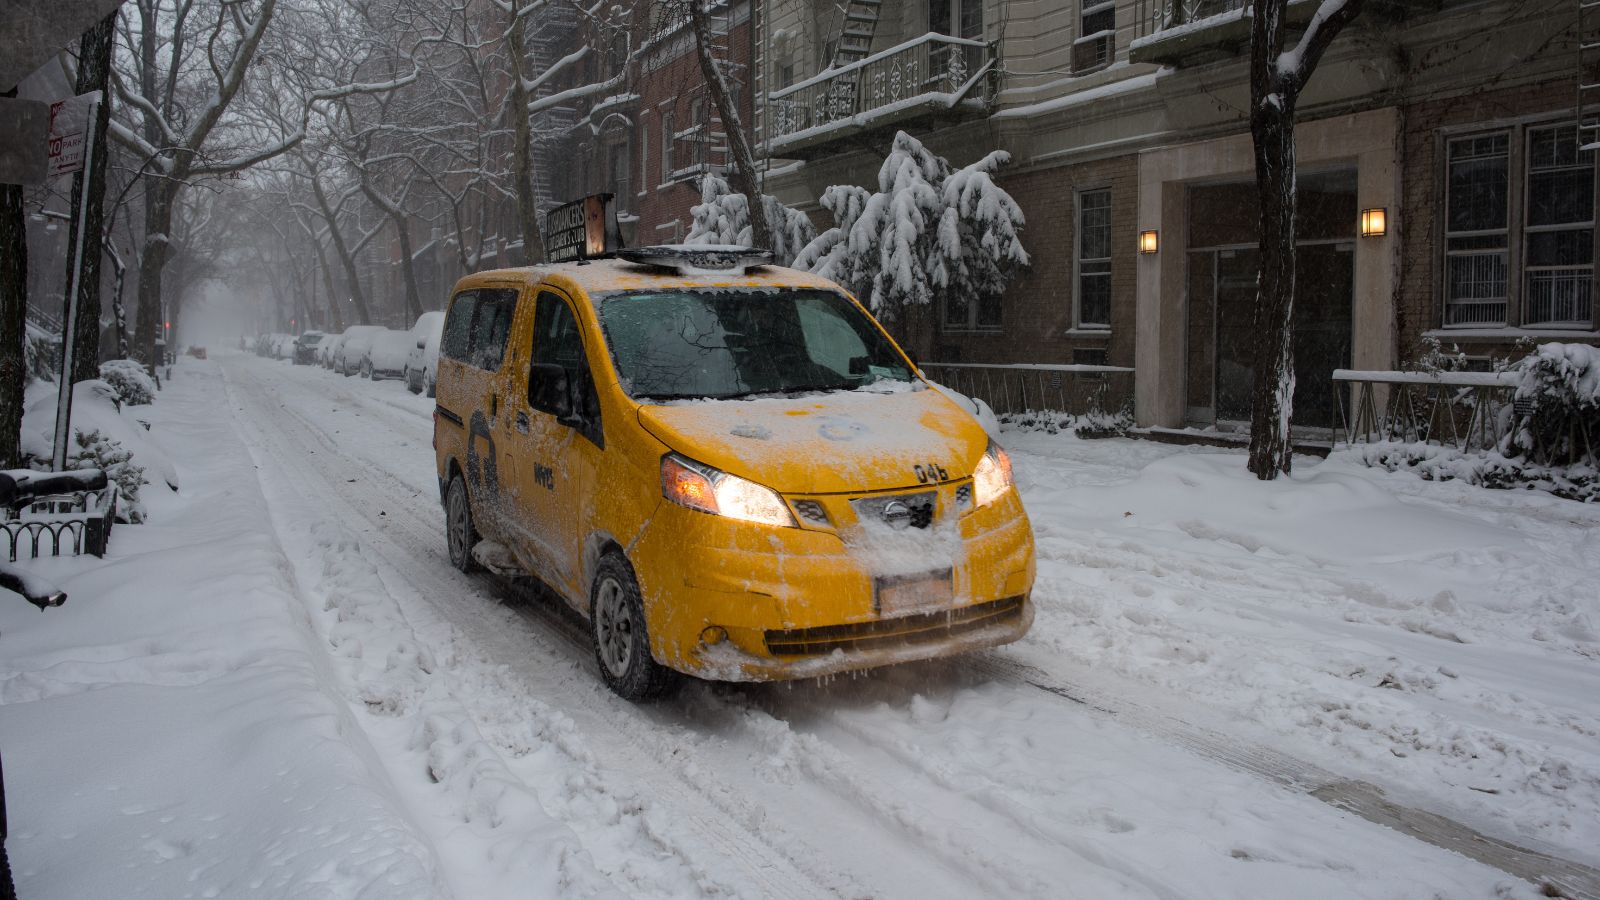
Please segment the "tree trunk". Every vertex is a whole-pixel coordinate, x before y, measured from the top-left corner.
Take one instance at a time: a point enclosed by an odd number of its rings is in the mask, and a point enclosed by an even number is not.
[[[514,125],[513,180],[515,184],[519,220],[526,264],[537,265],[546,261],[533,182],[532,133],[527,94],[523,87],[524,79],[523,66],[526,59],[524,39],[525,28],[519,4],[514,2],[512,6],[512,25],[508,32],[508,52],[511,62],[511,97]],[[466,247],[463,240],[459,246]]]
[[[177,183],[166,179],[154,179],[147,182],[145,196],[145,224],[144,247],[139,262],[138,297],[134,346],[135,357],[150,367],[163,362],[156,357],[155,342],[162,334],[162,274],[170,249],[170,231]]]
[[[311,178],[313,191],[320,210],[329,227],[329,233],[346,274],[350,292],[350,298],[354,305],[359,324],[371,324],[371,317],[354,258],[340,232],[337,223],[337,213],[328,202],[317,178]]]
[[[344,323],[342,312],[337,300],[331,269],[321,242],[313,240],[312,243],[316,253],[323,278],[328,300],[330,316],[330,325],[334,333],[342,333],[346,327]]]
[[[714,54],[714,42],[708,15],[700,0],[689,0],[689,10],[702,74],[724,128],[734,162],[732,186],[746,197],[752,231],[752,244],[758,248],[772,249],[773,244],[752,149],[737,106],[737,101],[717,64]]]
[[[102,91],[102,98],[93,127],[92,166],[73,176],[70,208],[72,216],[68,230],[68,248],[75,247],[80,226],[87,236],[78,283],[79,316],[74,339],[72,379],[74,383],[99,377],[101,295],[100,282],[108,124],[110,117],[109,76],[117,12],[112,12],[81,37],[75,93],[80,95],[92,91]],[[85,181],[89,192],[85,220],[79,223]],[[66,284],[72,284],[73,254],[69,249]]]
[[[1252,120],[1260,211],[1258,293],[1252,324],[1254,371],[1249,470],[1265,481],[1291,470],[1292,451],[1290,423],[1294,385],[1292,329],[1296,261],[1295,236],[1297,203],[1293,106],[1287,99],[1279,104],[1265,103],[1258,106]]]
[[[0,184],[0,468],[16,468],[21,466],[20,432],[26,378],[24,345],[26,330],[27,276],[26,214],[24,209],[22,185]],[[16,97],[16,90],[4,92],[4,97]]]

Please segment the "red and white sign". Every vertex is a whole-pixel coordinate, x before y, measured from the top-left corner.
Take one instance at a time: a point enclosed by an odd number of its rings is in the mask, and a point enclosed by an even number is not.
[[[48,144],[49,176],[79,172],[83,167],[91,111],[100,98],[100,91],[95,91],[51,104]]]

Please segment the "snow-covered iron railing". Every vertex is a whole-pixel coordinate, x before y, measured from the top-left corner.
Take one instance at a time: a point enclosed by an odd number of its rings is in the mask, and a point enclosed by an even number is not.
[[[878,110],[944,95],[959,100],[958,94],[969,86],[970,80],[995,60],[995,48],[986,42],[929,33],[844,66],[828,69],[807,80],[769,94],[771,139],[776,140]],[[987,88],[979,85],[977,97],[988,99]]]
[[[1134,10],[1135,38],[1148,36],[1157,32],[1176,28],[1205,19],[1231,14],[1242,17],[1251,5],[1249,0],[1135,0]]]
[[[0,529],[6,536],[9,561],[15,562],[24,549],[31,557],[71,555],[104,556],[115,517],[119,496],[117,487],[112,485],[102,490],[40,498],[21,513],[1,512]]]
[[[1513,372],[1433,372],[1359,371],[1340,369],[1332,373],[1340,413],[1333,435],[1333,445],[1383,441],[1432,442],[1464,451],[1496,449],[1512,422],[1512,398],[1521,376]]]
[[[961,393],[981,399],[998,414],[1051,411],[1077,415],[1120,412],[1132,401],[1134,368],[1092,365],[932,363],[922,363],[920,368],[931,379]]]

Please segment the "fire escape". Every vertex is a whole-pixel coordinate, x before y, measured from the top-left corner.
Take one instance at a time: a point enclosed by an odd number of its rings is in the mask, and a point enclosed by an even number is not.
[[[881,16],[882,0],[849,0],[842,9],[842,21],[839,38],[834,45],[830,68],[839,68],[861,61],[870,55],[872,45]]]
[[[1576,104],[1577,137],[1581,150],[1600,149],[1600,0],[1577,0],[1577,42],[1578,46]]]

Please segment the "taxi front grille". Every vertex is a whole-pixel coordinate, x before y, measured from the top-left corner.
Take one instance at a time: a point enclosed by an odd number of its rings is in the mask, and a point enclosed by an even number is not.
[[[934,643],[987,627],[1016,621],[1023,614],[1024,596],[1016,596],[940,612],[928,613],[850,624],[787,630],[768,630],[765,635],[768,651],[777,656],[824,655],[837,649],[847,652],[874,649],[886,646]]]

